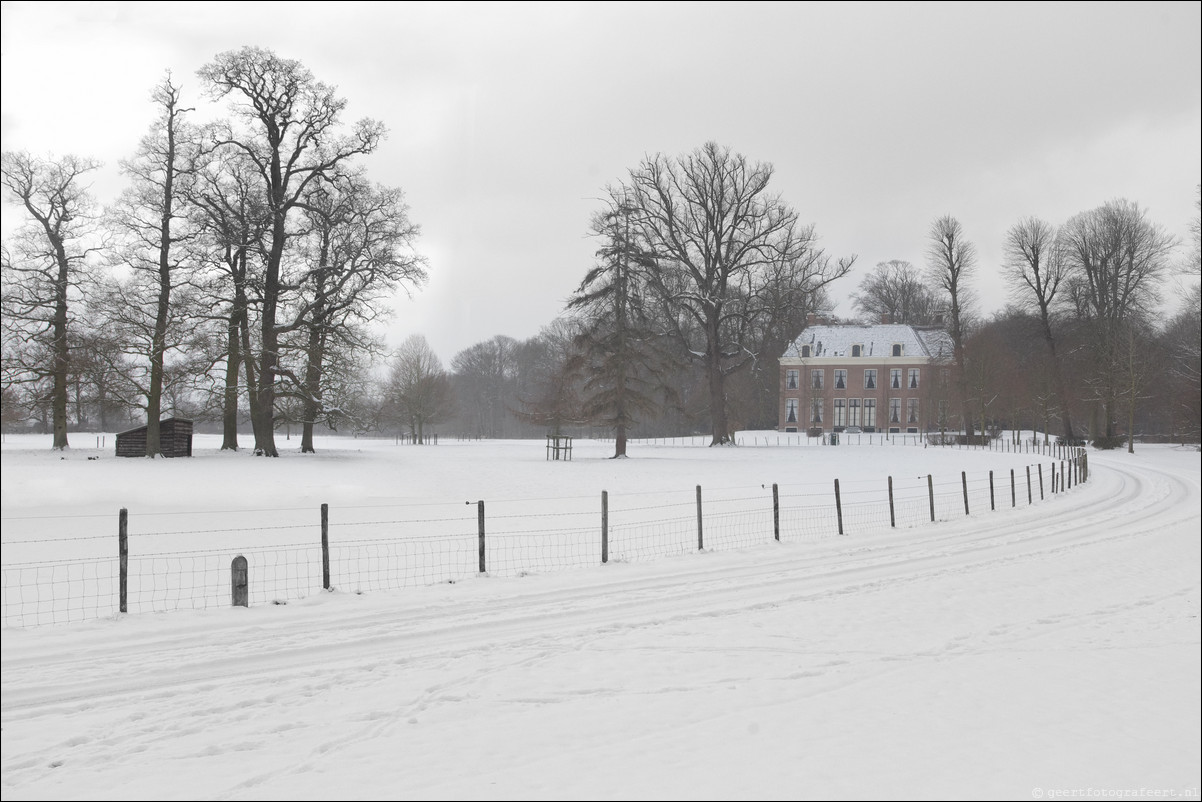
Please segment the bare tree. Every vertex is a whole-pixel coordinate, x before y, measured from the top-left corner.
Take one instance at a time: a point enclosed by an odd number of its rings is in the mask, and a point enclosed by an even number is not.
[[[70,155],[57,160],[37,158],[25,152],[4,152],[2,159],[2,181],[11,201],[24,209],[29,222],[16,233],[13,244],[4,250],[2,303],[5,334],[29,345],[14,352],[32,358],[5,365],[6,381],[51,379],[52,386],[53,449],[68,448],[67,425],[68,382],[70,371],[70,307],[90,253],[87,242],[94,230],[93,201],[88,188],[81,184],[85,175],[101,165],[93,160]]]
[[[973,421],[968,396],[968,379],[966,370],[965,343],[975,302],[968,281],[975,272],[977,257],[975,245],[966,239],[961,224],[953,216],[947,215],[934,220],[928,233],[928,268],[932,281],[939,287],[948,306],[947,329],[953,343],[953,357],[956,369],[962,420],[967,435],[972,436]]]
[[[294,371],[281,367],[303,402],[302,452],[313,452],[313,423],[324,413],[322,377],[330,359],[346,355],[348,349],[371,351],[371,342],[358,334],[384,311],[383,302],[400,286],[418,286],[426,280],[425,260],[411,250],[419,229],[409,219],[400,189],[372,187],[360,173],[351,173],[312,187],[304,198],[303,215],[308,225],[308,234],[297,238],[299,263],[293,282],[297,289],[288,320],[281,320],[276,329],[282,334],[295,331],[300,335],[303,365]]]
[[[498,335],[460,351],[451,360],[457,405],[466,433],[480,437],[498,438],[507,435],[506,422],[512,408],[517,404],[515,388],[517,372],[515,358],[519,343],[506,335]]]
[[[335,95],[335,89],[317,81],[300,62],[281,58],[269,50],[247,47],[218,55],[215,60],[198,71],[198,75],[209,83],[216,98],[235,95],[237,113],[248,124],[242,131],[219,137],[217,144],[243,153],[254,166],[271,223],[266,235],[260,318],[261,353],[258,369],[259,387],[252,414],[257,417],[255,453],[278,457],[273,428],[277,374],[279,367],[279,329],[276,322],[282,293],[281,266],[289,237],[289,216],[302,202],[310,186],[330,178],[341,165],[356,156],[373,152],[384,135],[382,124],[364,118],[346,135],[339,130],[339,118],[347,103]]]
[[[878,263],[873,271],[860,280],[859,291],[850,296],[858,312],[874,322],[878,320],[907,325],[929,325],[935,318],[937,301],[916,267],[907,261],[891,260]]]
[[[195,178],[189,200],[199,229],[204,232],[208,250],[206,261],[212,274],[204,290],[212,300],[213,314],[225,330],[225,346],[213,361],[214,365],[224,362],[219,391],[223,433],[222,450],[237,450],[240,389],[244,370],[246,394],[250,410],[257,408],[258,387],[251,322],[252,301],[257,295],[255,265],[263,261],[265,232],[271,225],[270,217],[257,187],[258,181],[253,163],[237,151],[227,151],[222,160],[209,162]],[[256,431],[261,419],[251,415],[251,425]]]
[[[572,318],[560,317],[543,327],[538,334],[519,345],[516,357],[518,372],[517,403],[511,411],[520,422],[547,429],[554,435],[560,435],[565,424],[583,423],[580,382],[575,358],[577,354],[575,343],[580,332],[578,322]]]
[[[412,335],[403,342],[393,356],[387,386],[387,403],[396,410],[392,417],[408,427],[414,443],[426,443],[426,426],[444,421],[450,417],[454,407],[453,393],[448,375],[437,355],[422,335]]]
[[[186,201],[199,156],[199,131],[184,120],[190,109],[181,106],[181,90],[168,75],[153,89],[152,98],[160,113],[132,159],[122,162],[122,172],[133,181],[110,212],[110,221],[119,244],[111,256],[118,265],[130,268],[132,274],[109,299],[107,317],[118,322],[128,335],[122,345],[144,360],[145,378],[137,376],[139,365],[129,364],[131,379],[141,385],[147,418],[146,457],[160,456],[160,424],[166,360],[170,350],[189,360],[199,355],[193,346],[184,353],[180,345],[195,338],[196,306],[183,305],[179,290],[192,282],[199,269],[194,244],[196,232],[189,224]],[[180,380],[190,371],[174,371]],[[176,335],[169,342],[169,329]]]
[[[1070,284],[1071,306],[1092,330],[1093,366],[1091,382],[1096,389],[1096,398],[1102,405],[1104,436],[1108,441],[1114,438],[1121,378],[1126,372],[1127,324],[1149,317],[1158,298],[1158,289],[1169,267],[1176,240],[1147,218],[1146,212],[1136,204],[1125,200],[1116,200],[1074,217],[1061,228],[1060,241]]]
[[[765,290],[778,281],[813,293],[851,271],[852,259],[832,261],[817,245],[813,227],[800,225],[795,211],[767,189],[774,169],[767,163],[749,163],[745,157],[711,142],[674,160],[661,154],[647,159],[629,174],[629,184],[621,190],[637,210],[631,222],[655,259],[649,283],[665,308],[664,320],[672,321],[671,333],[681,344],[682,353],[704,365],[708,380],[712,445],[730,444],[732,434],[728,419],[725,380],[755,357],[748,345],[751,334],[762,327],[775,308],[765,300]]]
[[[1054,384],[1059,404],[1063,435],[1069,443],[1073,441],[1069,396],[1057,350],[1057,342],[1053,327],[1053,316],[1059,302],[1058,296],[1067,279],[1067,265],[1057,239],[1057,231],[1053,226],[1035,217],[1027,217],[1010,228],[1005,236],[1003,273],[1009,285],[1013,298],[1022,308],[1031,309],[1038,313],[1043,338],[1051,357]]]

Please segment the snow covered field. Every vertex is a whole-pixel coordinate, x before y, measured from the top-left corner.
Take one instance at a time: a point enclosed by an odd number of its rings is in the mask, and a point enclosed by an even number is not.
[[[610,444],[578,440],[572,462],[548,462],[541,442],[451,442],[423,447],[331,438],[318,441],[319,454],[266,460],[219,452],[201,436],[189,460],[117,460],[81,434],[63,460],[41,441],[8,436],[1,452],[6,607],[10,566],[71,559],[113,563],[118,508],[130,509],[131,562],[176,559],[176,585],[212,553],[312,551],[319,504],[330,504],[330,541],[421,539],[424,521],[449,530],[436,540],[465,540],[429,575],[371,576],[338,559],[333,593],[283,585],[241,609],[197,596],[196,609],[153,612],[172,589],[131,597],[131,616],[113,615],[99,598],[83,605],[102,614],[67,624],[15,627],[6,609],[2,662],[4,799],[243,799],[1028,798],[1144,796],[1197,798],[1200,772],[1199,454],[1192,449],[1143,445],[1135,454],[1090,452],[1090,480],[1063,493],[1050,493],[1050,456],[907,445],[774,446],[759,446],[636,445],[627,461],[607,460]],[[514,547],[481,577],[474,573],[477,500],[486,500],[491,538]],[[602,489],[610,496],[613,560],[604,566],[594,553]],[[1025,467],[1044,464],[1045,500],[1026,505]],[[707,549],[697,552],[693,523],[696,485],[704,487]],[[841,479],[846,537],[834,531],[832,479]],[[892,476],[899,499],[897,527],[891,529],[881,490]],[[580,551],[556,552],[546,531],[580,533]],[[781,492],[781,541],[772,540],[771,485]],[[926,475],[938,489],[937,523],[926,514]],[[963,515],[961,471],[970,485],[971,515]],[[989,511],[988,471],[997,478],[996,511]],[[668,521],[665,534],[639,528],[651,519]],[[196,559],[140,556],[203,551]],[[1009,471],[1020,479],[1012,508]]]

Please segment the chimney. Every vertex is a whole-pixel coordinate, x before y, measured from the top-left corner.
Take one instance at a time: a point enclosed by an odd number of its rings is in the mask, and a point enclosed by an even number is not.
[[[887,312],[882,312],[880,318],[880,323],[883,325],[887,325],[892,324],[893,320],[891,314]]]
[[[807,314],[807,326],[816,326],[819,322],[819,318],[816,312],[811,312]]]

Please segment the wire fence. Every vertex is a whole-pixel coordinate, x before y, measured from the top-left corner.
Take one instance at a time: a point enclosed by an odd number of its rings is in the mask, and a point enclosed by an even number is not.
[[[1082,448],[1062,450],[1058,458],[1004,471],[962,472],[959,476],[888,477],[887,482],[862,480],[720,488],[573,497],[337,507],[128,513],[117,516],[23,516],[2,518],[6,534],[15,526],[22,535],[7,541],[1,568],[0,622],[13,628],[67,623],[128,613],[164,612],[232,605],[284,604],[326,590],[362,593],[460,581],[479,575],[507,577],[567,570],[605,563],[646,561],[697,551],[741,549],[771,541],[801,541],[914,527],[997,509],[1035,504],[1088,478],[1087,456]],[[247,579],[238,580],[232,566],[238,556],[246,560]],[[64,551],[64,546],[79,556],[70,559],[36,556]],[[19,549],[29,559],[7,561]]]

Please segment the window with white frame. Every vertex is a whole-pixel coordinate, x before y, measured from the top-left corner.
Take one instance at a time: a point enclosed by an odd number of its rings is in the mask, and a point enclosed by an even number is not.
[[[899,357],[903,356],[903,348],[902,344],[895,343],[892,347],[892,357]]]
[[[908,371],[908,389],[917,389],[919,386],[919,377],[920,369],[916,368],[910,368]]]
[[[786,370],[786,389],[791,390],[796,390],[799,386],[799,370],[794,369]]]
[[[860,399],[856,398],[848,399],[848,426],[860,426]]]
[[[837,427],[846,426],[846,410],[845,399],[839,398],[834,400],[834,418],[833,425]]]
[[[801,358],[809,358],[811,355],[811,346],[807,345],[803,345],[801,348]]]
[[[821,369],[811,370],[811,385],[812,389],[820,390],[823,389],[823,385],[824,371]]]
[[[919,399],[915,398],[909,398],[907,401],[907,425],[917,425],[919,422]]]
[[[864,427],[873,429],[876,425],[876,399],[864,399]]]
[[[864,372],[864,385],[865,389],[876,389],[877,385],[876,383],[877,373],[876,369],[866,369]]]
[[[891,398],[889,401],[889,422],[892,424],[898,424],[902,421],[900,419],[901,411],[901,399],[897,398]]]
[[[902,369],[890,369],[890,389],[901,389]]]
[[[786,400],[786,423],[796,424],[798,421],[798,399],[794,398],[790,398]]]
[[[816,398],[811,400],[811,424],[822,424],[822,419],[823,403],[822,399]]]
[[[858,358],[862,356],[863,346],[860,344],[853,344],[851,348],[851,356],[854,358]]]
[[[847,389],[847,369],[834,369],[834,385],[835,389]]]

